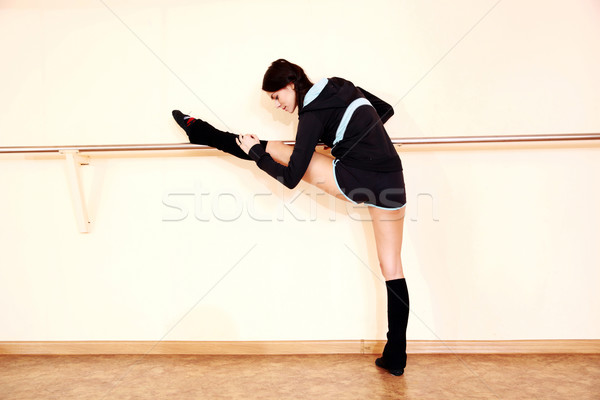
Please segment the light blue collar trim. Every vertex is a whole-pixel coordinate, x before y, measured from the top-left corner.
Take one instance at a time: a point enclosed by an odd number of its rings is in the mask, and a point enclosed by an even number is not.
[[[318,97],[318,96],[327,84],[328,83],[328,79],[326,78],[322,78],[309,89],[304,98],[303,105],[303,107],[307,106],[308,104]]]

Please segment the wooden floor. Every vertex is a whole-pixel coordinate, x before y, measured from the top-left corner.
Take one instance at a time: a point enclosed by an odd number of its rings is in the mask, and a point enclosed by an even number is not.
[[[74,356],[40,356],[10,355],[0,356],[0,399],[255,399],[501,399],[600,399],[600,354],[522,355],[448,355],[410,354],[405,376],[394,377],[374,366],[375,355],[250,356],[128,355]]]

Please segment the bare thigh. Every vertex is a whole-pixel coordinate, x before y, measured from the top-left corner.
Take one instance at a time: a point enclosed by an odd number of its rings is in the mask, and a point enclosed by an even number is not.
[[[335,158],[314,152],[306,172],[302,179],[303,180],[319,188],[327,193],[343,200],[347,200],[339,190],[335,181],[332,162]],[[287,166],[293,151],[293,146],[284,143],[280,141],[268,141],[266,150],[275,161]]]
[[[398,210],[385,210],[374,207],[369,207],[369,211],[372,221],[380,267],[385,280],[390,280],[404,278],[401,257],[401,251],[403,236],[403,228],[405,216],[405,207]]]

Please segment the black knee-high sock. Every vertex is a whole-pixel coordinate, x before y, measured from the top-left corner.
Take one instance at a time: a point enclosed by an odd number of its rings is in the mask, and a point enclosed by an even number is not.
[[[387,340],[382,356],[388,369],[404,369],[406,365],[406,334],[409,312],[409,296],[405,278],[403,278],[394,280],[386,281],[388,304],[387,303],[388,319],[388,326]]]
[[[220,131],[205,121],[193,118],[186,115],[175,109],[172,113],[175,120],[184,130],[189,137],[190,143],[206,145],[213,147],[242,159],[249,160],[253,159],[240,148],[236,141],[237,135],[232,133]],[[262,140],[260,143],[266,151],[267,141]]]

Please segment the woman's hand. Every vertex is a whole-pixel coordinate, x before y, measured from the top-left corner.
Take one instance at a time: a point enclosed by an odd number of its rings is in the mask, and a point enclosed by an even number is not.
[[[247,154],[249,153],[250,148],[256,144],[259,144],[260,142],[257,136],[252,134],[247,134],[249,135],[239,135],[236,139],[237,144],[240,146],[243,151]]]

